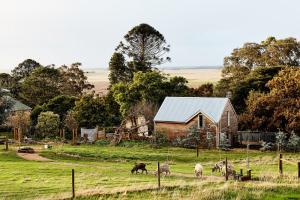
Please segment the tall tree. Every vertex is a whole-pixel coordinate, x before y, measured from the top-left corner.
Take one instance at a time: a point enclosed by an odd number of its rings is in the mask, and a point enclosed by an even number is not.
[[[186,85],[187,82],[185,78],[179,77],[169,79],[169,78],[157,71],[151,71],[147,72],[138,72],[134,73],[132,82],[115,84],[112,88],[112,92],[114,97],[116,101],[120,106],[120,110],[123,116],[127,115],[129,110],[137,104],[141,102],[150,102],[156,105],[160,105],[166,96],[184,96],[187,94],[188,88]]]
[[[281,71],[280,71],[278,75],[268,82],[267,86],[269,87],[270,91],[269,93],[262,93],[254,92],[250,93],[247,102],[247,108],[246,112],[243,117],[244,121],[240,121],[243,123],[250,124],[252,129],[269,130],[273,131],[279,128],[288,131],[294,130],[299,133],[300,129],[300,68],[292,67],[288,67]]]
[[[25,78],[31,74],[33,70],[35,70],[37,68],[42,67],[42,65],[34,60],[30,59],[27,59],[25,60],[12,70],[12,75],[15,79],[19,81],[20,80]]]
[[[197,88],[190,88],[189,91],[190,89],[190,94],[191,96],[200,97],[209,97],[213,96],[214,88],[213,84],[211,83],[205,83],[201,85]]]
[[[41,67],[36,69],[32,72],[30,76],[26,77],[22,83],[21,84],[21,88],[20,97],[24,99],[26,102],[32,106],[45,103],[46,102],[50,99],[51,99],[61,94],[60,87],[60,74],[58,70],[51,67]]]
[[[106,116],[106,112],[104,103],[103,98],[97,97],[92,96],[94,95],[84,95],[86,96],[82,96],[80,100],[76,102],[76,105],[73,110],[74,110],[74,116],[80,127],[94,128],[97,125],[101,127],[104,124]]]
[[[64,65],[59,68],[62,80],[61,81],[60,79],[61,83],[60,89],[61,88],[63,94],[71,96],[81,96],[85,90],[90,90],[94,88],[94,85],[90,84],[87,80],[87,78],[82,70],[80,69],[81,63],[74,63],[69,66]]]
[[[233,50],[230,56],[224,58],[224,67],[222,71],[222,78],[219,82],[216,88],[216,95],[220,96],[224,96],[231,88],[238,84],[254,69],[259,66],[263,67],[270,66],[300,66],[300,43],[297,39],[293,38],[280,39],[278,40],[274,37],[270,37],[260,43],[245,43],[242,48],[237,48]]]
[[[132,74],[129,70],[125,62],[125,58],[124,58],[123,54],[115,52],[112,56],[110,61],[109,64],[109,77],[110,85],[112,85],[119,82],[124,82],[128,81],[132,79]]]
[[[128,65],[131,70],[135,72],[140,71],[146,71],[151,70],[151,67],[154,66],[159,65],[167,61],[170,61],[170,58],[164,55],[170,50],[170,46],[166,44],[166,41],[164,37],[161,33],[151,26],[147,24],[141,24],[136,26],[129,31],[124,37],[124,41],[121,41],[119,45],[117,46],[116,50],[125,55],[130,59],[129,65]]]

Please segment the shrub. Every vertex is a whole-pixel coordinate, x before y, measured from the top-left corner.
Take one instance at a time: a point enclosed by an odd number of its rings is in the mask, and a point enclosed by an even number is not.
[[[194,125],[190,127],[187,136],[178,137],[174,140],[172,144],[175,146],[178,146],[188,148],[196,148],[200,143],[200,136],[199,131],[197,127],[197,125]]]
[[[276,134],[276,142],[278,150],[278,151],[282,151],[286,146],[286,141],[287,137],[286,133],[282,132],[283,131],[278,131]]]
[[[262,141],[261,146],[263,146],[259,149],[262,151],[269,151],[274,150],[274,143],[270,142],[268,142]]]
[[[300,141],[300,137],[296,135],[294,131],[293,130],[288,141],[287,145],[288,149],[293,151],[295,152],[299,150]]]
[[[220,139],[220,143],[219,147],[221,150],[225,150],[225,151],[229,150],[230,147],[230,145],[231,147],[230,142],[226,134],[225,133],[221,133],[220,136],[221,136]]]
[[[54,113],[50,111],[46,112],[42,112],[38,117],[38,122],[36,127],[38,131],[40,137],[44,137],[55,138],[57,135],[59,128],[60,121],[59,119],[59,115]]]
[[[152,142],[151,140],[151,145],[154,147],[158,147],[167,145],[168,143],[169,145],[169,141],[166,135],[167,134],[165,134],[161,132],[157,131],[155,134],[155,137],[154,135]]]

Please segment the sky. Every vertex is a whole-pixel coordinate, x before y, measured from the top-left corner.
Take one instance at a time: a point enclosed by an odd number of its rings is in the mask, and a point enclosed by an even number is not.
[[[115,48],[129,30],[140,23],[147,23],[154,27],[164,35],[167,43],[171,45],[171,50],[168,56],[172,57],[172,62],[164,64],[165,67],[200,66],[211,66],[222,65],[224,57],[229,55],[234,48],[240,47],[246,42],[259,42],[270,36],[274,36],[279,38],[292,37],[300,39],[300,16],[299,12],[300,0],[104,0],[0,0],[0,69],[12,69],[19,63],[28,58],[34,59],[44,65],[53,64],[58,65],[81,62],[84,68],[107,68],[109,60]]]

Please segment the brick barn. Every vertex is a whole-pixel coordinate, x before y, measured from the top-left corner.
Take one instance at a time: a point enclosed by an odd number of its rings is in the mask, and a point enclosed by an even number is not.
[[[218,147],[220,143],[220,135],[225,133],[231,144],[233,144],[238,130],[238,120],[237,115],[229,99],[228,98],[206,97],[166,97],[154,119],[154,128],[156,132],[167,134],[168,139],[172,140],[179,136],[183,136],[187,134],[191,126],[196,125],[199,131],[201,138],[201,147],[205,148],[207,146],[205,141],[207,137],[208,132],[213,134],[215,147]]]

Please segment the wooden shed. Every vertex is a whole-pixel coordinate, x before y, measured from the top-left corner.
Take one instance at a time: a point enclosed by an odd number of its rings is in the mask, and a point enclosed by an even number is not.
[[[219,147],[221,134],[225,134],[231,143],[233,143],[238,130],[238,117],[229,99],[228,98],[206,97],[166,97],[154,119],[155,127],[154,127],[156,132],[160,132],[166,134],[170,141],[179,136],[183,136],[187,134],[191,126],[196,125],[199,131],[202,143],[201,146],[206,147],[205,141],[207,138],[208,133],[212,133],[214,137],[214,141],[215,147]]]

